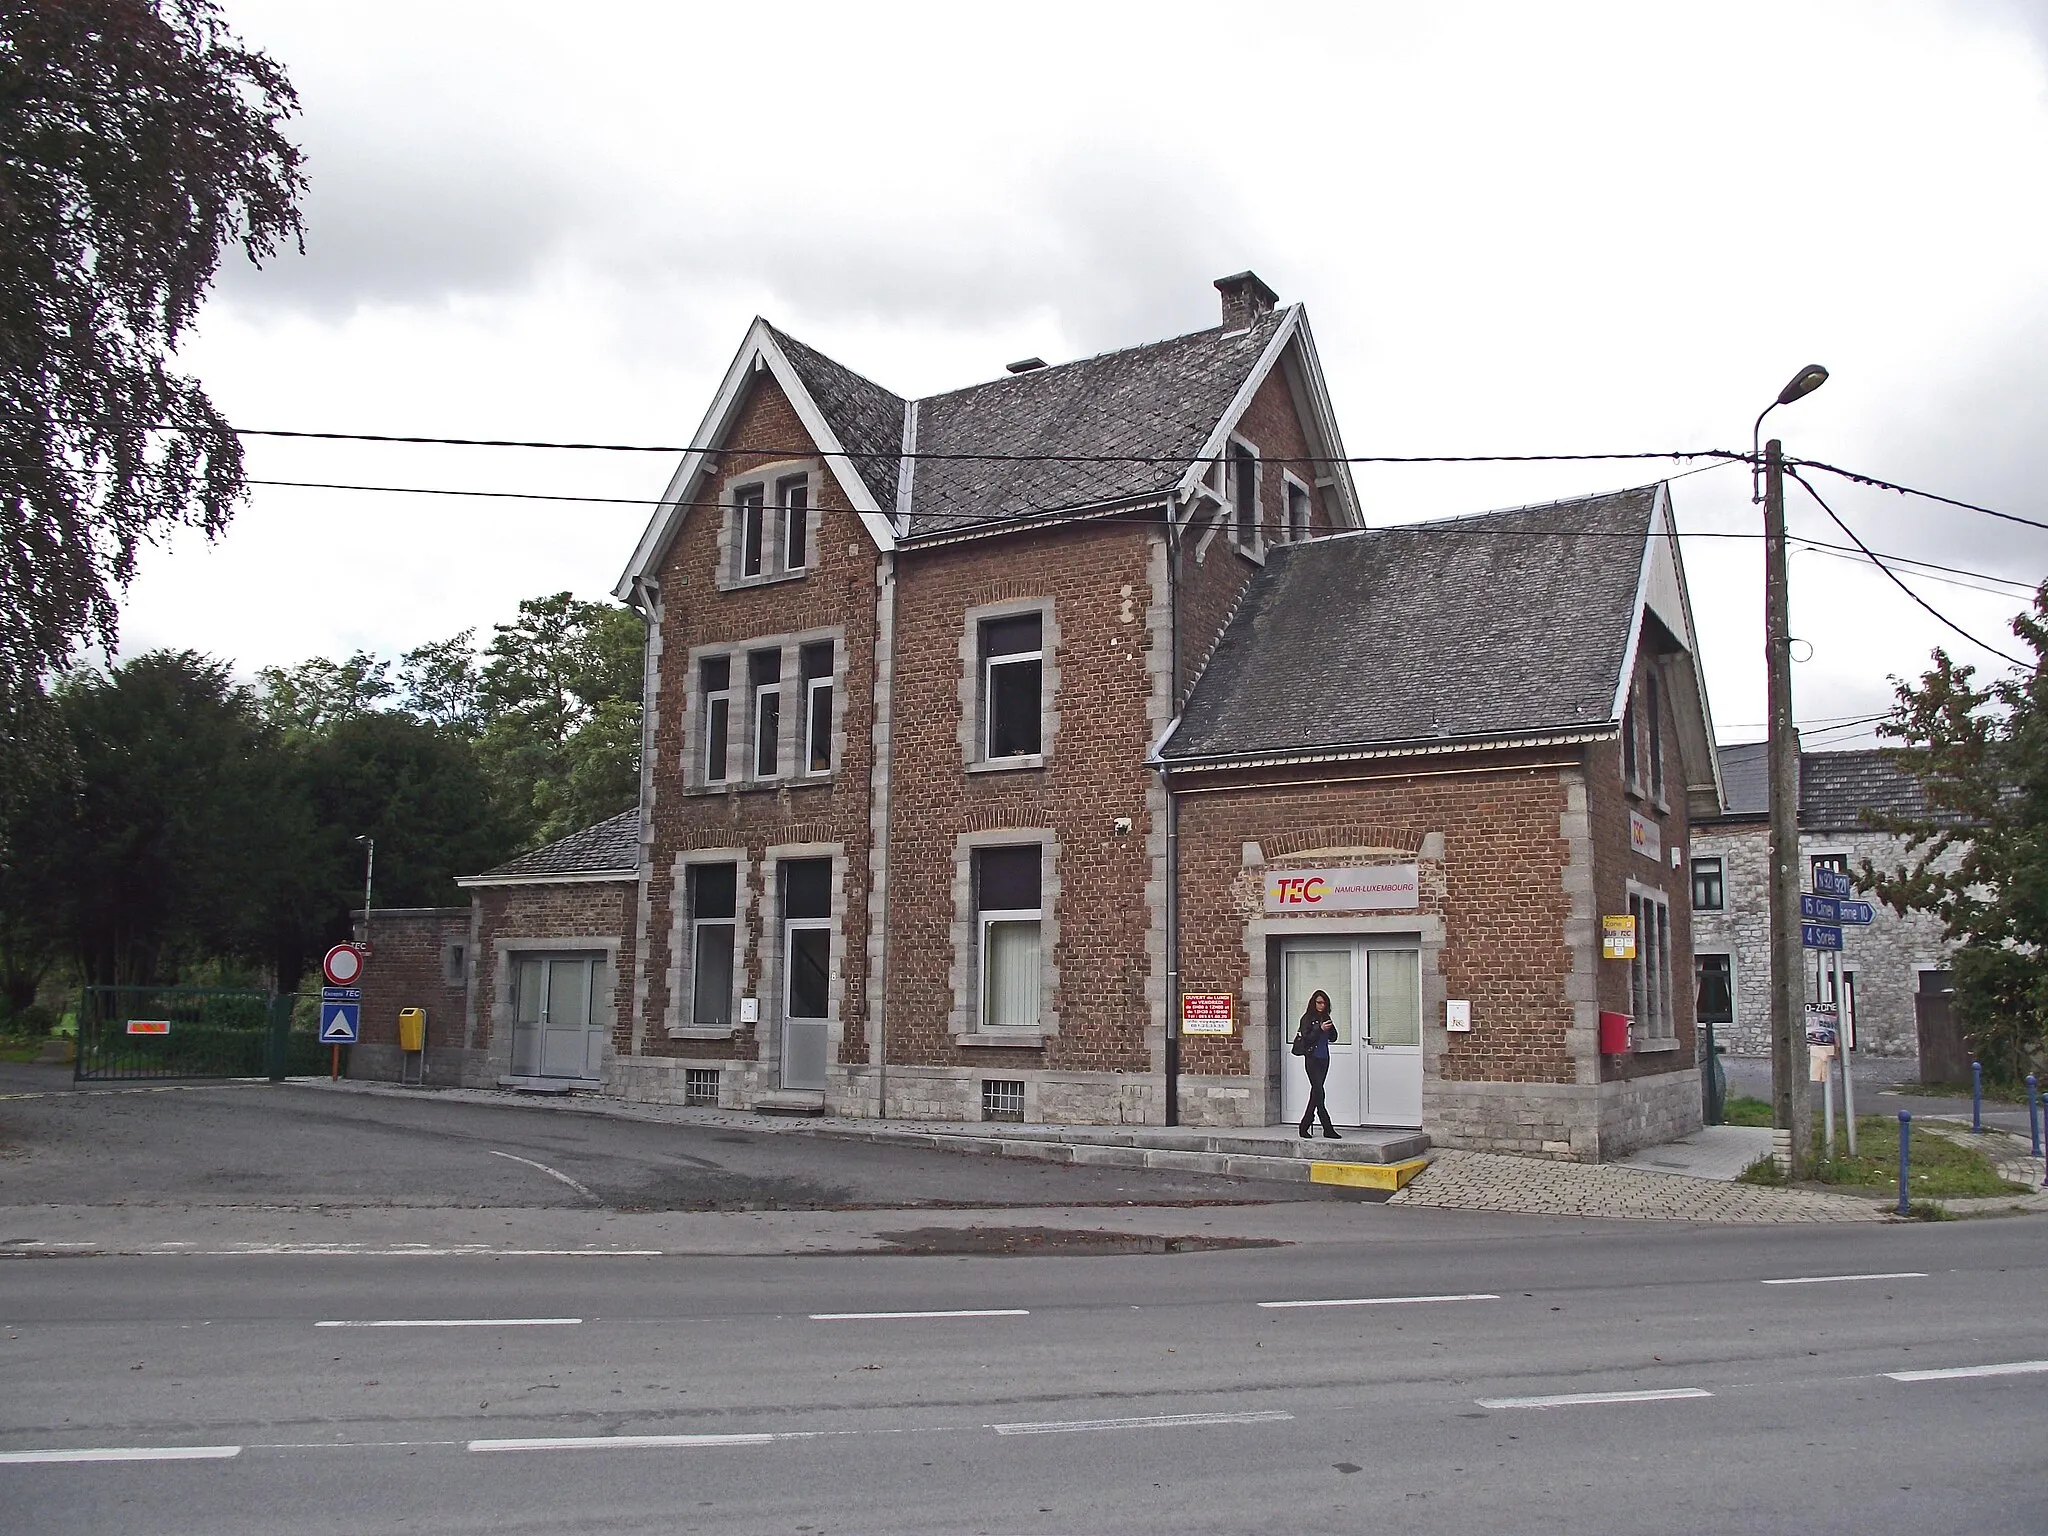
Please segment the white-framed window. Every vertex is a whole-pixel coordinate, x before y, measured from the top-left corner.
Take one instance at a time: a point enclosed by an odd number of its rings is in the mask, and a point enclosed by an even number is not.
[[[717,784],[727,781],[731,710],[731,657],[705,657],[700,663],[700,687],[703,700],[703,737],[704,753],[702,775],[705,784]]]
[[[1725,909],[1725,889],[1724,860],[1719,856],[1694,856],[1691,863],[1692,910],[1718,912]]]
[[[829,640],[804,645],[800,651],[799,662],[804,712],[802,774],[821,775],[832,772],[832,726],[834,702],[833,645]]]
[[[1662,801],[1665,789],[1661,726],[1661,693],[1657,676],[1653,673],[1645,677],[1647,740],[1650,793],[1656,800]]]
[[[1284,476],[1286,504],[1285,534],[1290,542],[1304,542],[1312,536],[1312,511],[1313,503],[1310,490],[1290,474]]]
[[[1629,912],[1636,920],[1636,957],[1631,963],[1631,1003],[1641,1045],[1675,1041],[1675,1011],[1672,993],[1670,916],[1668,903],[1661,894],[1632,890],[1629,896]]]
[[[742,578],[757,578],[764,573],[766,550],[765,502],[764,489],[760,484],[739,487],[734,493],[734,524],[738,548],[737,559],[738,575]]]
[[[796,573],[806,568],[808,552],[809,476],[800,475],[778,479],[776,486],[782,570]]]
[[[1258,549],[1261,545],[1259,484],[1260,468],[1257,452],[1247,443],[1233,438],[1228,449],[1229,490],[1232,502],[1232,537],[1239,547],[1248,551]]]
[[[973,877],[980,990],[978,1028],[991,1031],[1037,1029],[1041,1019],[1042,844],[976,848],[973,854]]]
[[[778,649],[749,653],[748,662],[751,697],[751,776],[758,780],[769,780],[778,777],[781,715],[781,654]]]
[[[1695,1017],[1699,1024],[1727,1025],[1734,1023],[1734,997],[1732,956],[1724,953],[1703,953],[1695,956],[1697,986]]]
[[[1632,684],[1627,695],[1622,725],[1622,750],[1625,787],[1632,792],[1640,792],[1641,785],[1639,765],[1636,695],[1636,689]]]
[[[1042,752],[1043,619],[1035,612],[985,620],[981,625],[983,756],[992,761],[1034,756]]]
[[[731,1028],[736,946],[737,868],[733,863],[694,864],[687,868],[688,898],[691,923],[691,997],[689,1018],[693,1027],[721,1029]]]

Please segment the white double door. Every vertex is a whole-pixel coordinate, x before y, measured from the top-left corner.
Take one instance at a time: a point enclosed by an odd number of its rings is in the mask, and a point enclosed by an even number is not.
[[[1327,993],[1337,1031],[1324,1092],[1330,1116],[1337,1125],[1420,1127],[1422,1114],[1420,955],[1418,948],[1369,940],[1332,939],[1288,942],[1282,951],[1284,1037],[1291,1040],[1314,992]],[[1288,1119],[1298,1121],[1308,1104],[1309,1086],[1303,1059],[1287,1055],[1283,1067],[1283,1102]]]
[[[599,1016],[599,985],[605,969],[602,955],[527,955],[516,961],[512,1071],[516,1076],[595,1080],[603,1076],[604,1029]]]

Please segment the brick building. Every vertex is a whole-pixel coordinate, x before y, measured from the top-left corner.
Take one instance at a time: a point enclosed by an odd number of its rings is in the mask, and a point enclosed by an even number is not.
[[[1770,1055],[1770,956],[1768,914],[1768,769],[1763,742],[1721,747],[1726,813],[1700,822],[1692,834],[1692,901],[1700,1018],[1715,1025],[1716,1043],[1735,1055]],[[1808,952],[1804,996],[1852,1011],[1859,1053],[1910,1056],[1917,1054],[1916,997],[1924,992],[1947,993],[1952,986],[1940,919],[1924,912],[1898,914],[1878,904],[1870,926],[1843,928],[1841,997],[1837,998],[1830,967]],[[1921,787],[1882,750],[1803,752],[1799,759],[1799,823],[1802,888],[1812,890],[1812,869],[1821,863],[1848,873],[1867,860],[1883,870],[1908,863],[1904,839],[1870,826],[1872,815],[1919,816],[1926,812]]]
[[[1356,1123],[1419,1124],[1443,1142],[1596,1158],[1697,1125],[1686,912],[1679,864],[1690,816],[1719,810],[1716,770],[1667,496],[1661,486],[1418,529],[1366,531],[1305,315],[1248,273],[1222,280],[1215,328],[1051,368],[1031,358],[994,381],[918,400],[899,397],[756,320],[617,587],[648,622],[641,806],[636,811],[475,880],[466,1079],[573,1082],[636,1098],[894,1117],[1264,1125],[1286,1113],[1297,1069],[1281,1043],[1297,979],[1349,967],[1344,1112]],[[1269,914],[1266,881],[1320,871],[1343,915]],[[1600,962],[1601,916],[1638,916],[1641,960]],[[521,1026],[586,1032],[532,1056],[509,1039]],[[1602,1054],[1601,1010],[1635,1017],[1634,1039]],[[575,1024],[554,1024],[557,964]]]

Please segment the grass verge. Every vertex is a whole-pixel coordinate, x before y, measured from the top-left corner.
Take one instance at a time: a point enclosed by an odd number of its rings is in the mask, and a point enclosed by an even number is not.
[[[1909,1177],[1909,1207],[1940,1198],[1982,1198],[2030,1192],[2029,1187],[2004,1179],[1985,1152],[1923,1129],[1912,1138]],[[1838,1137],[1835,1157],[1822,1154],[1823,1141],[1816,1135],[1815,1158],[1809,1178],[1812,1183],[1857,1191],[1895,1191],[1897,1187],[1898,1127],[1895,1117],[1858,1116],[1858,1154],[1849,1156],[1845,1136]],[[1737,1178],[1739,1182],[1770,1186],[1786,1184],[1773,1159],[1765,1155]],[[1921,1220],[1947,1219],[1949,1213],[1937,1207],[1917,1214]]]
[[[1735,1126],[1770,1128],[1774,1123],[1773,1107],[1769,1101],[1745,1095],[1733,1095],[1725,1099],[1723,1123]]]

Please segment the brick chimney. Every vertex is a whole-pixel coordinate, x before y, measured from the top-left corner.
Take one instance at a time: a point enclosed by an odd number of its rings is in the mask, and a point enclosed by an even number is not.
[[[1250,270],[1216,279],[1214,285],[1222,296],[1222,329],[1227,332],[1247,328],[1259,317],[1272,312],[1277,302],[1277,294]]]

